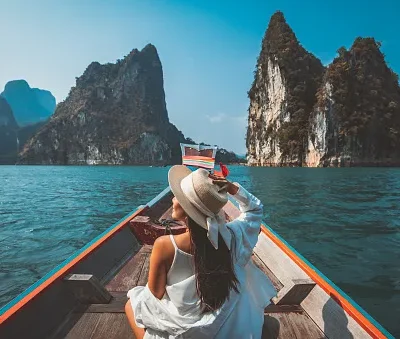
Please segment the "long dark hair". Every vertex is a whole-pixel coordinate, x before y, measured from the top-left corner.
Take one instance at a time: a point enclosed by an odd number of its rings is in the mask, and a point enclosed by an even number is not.
[[[206,230],[189,217],[187,224],[190,232],[192,247],[192,251],[194,258],[194,263],[196,278],[196,287],[200,300],[203,313],[214,311],[220,308],[228,298],[231,290],[239,292],[238,288],[239,282],[235,274],[231,253],[225,243],[220,234],[218,240],[218,249],[216,250],[208,239]]]

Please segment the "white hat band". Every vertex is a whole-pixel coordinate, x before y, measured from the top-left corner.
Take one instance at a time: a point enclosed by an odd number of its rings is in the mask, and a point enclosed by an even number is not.
[[[220,233],[229,250],[231,243],[231,235],[230,231],[226,228],[225,221],[225,216],[223,212],[215,214],[206,207],[200,199],[197,194],[193,186],[192,173],[182,179],[181,184],[181,188],[183,192],[191,203],[201,212],[207,217],[206,219],[208,228],[208,232],[207,236],[210,241],[215,249],[218,249],[218,233]]]

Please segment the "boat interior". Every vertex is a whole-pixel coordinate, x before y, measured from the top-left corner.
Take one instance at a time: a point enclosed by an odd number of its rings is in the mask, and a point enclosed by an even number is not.
[[[141,223],[149,229],[154,228],[165,231],[163,221],[170,219],[172,210],[171,201],[173,194],[167,189],[145,206],[141,207],[104,232],[75,257],[67,259],[51,276],[45,277],[39,286],[13,307],[18,308],[3,324],[0,330],[0,338],[67,338],[71,339],[94,338],[135,338],[124,313],[124,307],[127,300],[127,291],[136,286],[143,285],[147,283],[152,246],[139,240],[135,230],[139,229]],[[356,322],[343,308],[339,301],[315,283],[299,264],[295,262],[277,245],[273,234],[262,231],[251,260],[269,277],[277,291],[277,295],[265,310],[263,332],[262,338],[371,338],[370,333]],[[224,207],[227,219],[231,220],[239,215],[239,211],[232,201]],[[48,284],[44,288],[40,291],[41,286]],[[25,325],[20,327],[22,321]]]

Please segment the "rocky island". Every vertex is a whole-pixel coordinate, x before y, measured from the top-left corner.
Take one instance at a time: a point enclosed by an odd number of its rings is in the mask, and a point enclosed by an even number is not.
[[[48,123],[26,144],[20,158],[20,163],[27,164],[141,164],[162,165],[176,162],[181,159],[179,143],[186,141],[183,135],[169,120],[165,100],[162,66],[156,48],[150,44],[141,50],[133,49],[123,60],[102,65],[97,62],[92,62],[78,79],[65,101],[58,104],[55,112]]]
[[[263,39],[261,51],[257,61],[254,81],[248,94],[250,101],[246,142],[248,157],[248,164],[254,166],[305,166],[314,167],[337,166],[393,166],[400,165],[400,89],[397,75],[388,67],[380,50],[380,44],[372,38],[357,38],[349,51],[342,47],[338,50],[338,55],[326,69],[317,58],[303,48],[281,12],[277,12],[272,17]]]
[[[181,154],[180,143],[194,143],[193,139],[187,138],[169,121],[164,92],[162,66],[156,48],[150,44],[140,50],[134,49],[123,60],[103,65],[93,61],[81,76],[77,78],[75,87],[71,88],[69,95],[64,102],[59,103],[54,114],[50,119],[24,146],[19,158],[18,164],[103,165],[151,165],[160,166],[181,163]],[[216,160],[226,163],[238,163],[244,161],[231,152],[218,148]]]

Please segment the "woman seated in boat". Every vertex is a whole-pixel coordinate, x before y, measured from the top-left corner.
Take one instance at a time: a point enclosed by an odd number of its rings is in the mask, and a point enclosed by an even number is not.
[[[254,338],[261,338],[264,316],[264,309],[276,292],[268,278],[252,263],[251,256],[258,238],[262,216],[262,203],[238,184],[234,184],[223,178],[210,175],[207,170],[199,169],[193,172],[184,166],[178,165],[171,168],[168,175],[169,184],[174,195],[172,218],[186,222],[188,232],[173,236],[162,236],[155,241],[151,256],[148,283],[145,287],[136,287],[128,292],[129,299],[125,308],[128,319],[136,338]],[[226,223],[222,208],[228,202],[228,193],[238,202],[241,213],[237,219]]]

